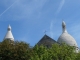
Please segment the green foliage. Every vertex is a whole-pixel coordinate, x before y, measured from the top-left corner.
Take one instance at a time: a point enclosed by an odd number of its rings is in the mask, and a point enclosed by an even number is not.
[[[32,48],[29,46],[30,45],[24,42],[21,42],[17,41],[13,42],[9,40],[5,40],[2,42],[0,42],[0,60],[80,60],[80,53],[75,53],[74,50],[75,52],[75,47],[72,47],[65,44],[60,44],[62,45],[58,44],[54,44],[49,48],[46,47],[42,45],[40,46],[36,45],[36,46]]]
[[[65,44],[60,45],[58,44],[53,44],[51,48],[47,48],[44,46],[37,46],[37,45],[33,48],[34,52],[34,54],[31,59],[32,60],[75,60],[76,56],[76,53],[74,53],[74,47],[69,46]]]
[[[76,59],[74,60],[80,60],[80,52],[76,54]]]
[[[0,43],[0,60],[26,60],[28,58],[27,53],[29,49],[29,45],[23,42],[17,42],[19,41],[12,42],[8,40],[6,40]]]

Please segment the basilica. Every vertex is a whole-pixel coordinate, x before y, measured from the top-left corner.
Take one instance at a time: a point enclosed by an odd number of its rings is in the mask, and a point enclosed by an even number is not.
[[[47,35],[46,34],[41,38],[37,44],[39,45],[43,45],[49,47],[53,44],[55,43],[62,44],[60,43],[65,43],[71,46],[76,46],[74,47],[78,48],[77,42],[76,41],[67,31],[65,22],[63,20],[62,25],[62,32],[57,41],[53,39]],[[11,26],[9,24],[7,31],[6,36],[5,34],[4,40],[7,39],[12,40],[10,41],[14,41],[14,39],[13,35],[11,31]],[[77,48],[77,50],[78,50],[78,49]]]

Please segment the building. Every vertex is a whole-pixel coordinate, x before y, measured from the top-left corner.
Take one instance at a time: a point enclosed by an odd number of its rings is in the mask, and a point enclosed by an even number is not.
[[[71,46],[75,46],[78,47],[78,46],[75,39],[67,32],[66,25],[64,21],[62,23],[62,33],[58,39],[57,43],[58,42],[61,43],[65,43]]]
[[[78,46],[75,39],[67,32],[66,25],[64,21],[62,23],[62,33],[58,39],[58,41],[57,42],[61,44],[61,43],[65,43],[71,46],[74,46],[76,48],[76,52],[78,52],[79,51]]]
[[[56,41],[47,35],[45,34],[37,44],[37,45],[41,46],[39,45],[43,45],[47,47],[51,47],[52,44],[57,43]]]
[[[41,38],[37,44],[37,45],[41,46],[39,45],[43,45],[47,47],[50,47],[52,44],[57,43],[62,44],[60,43],[65,43],[71,46],[75,46],[76,48],[76,50],[78,50],[78,46],[75,39],[67,32],[66,25],[64,21],[62,23],[62,33],[58,39],[57,41],[53,39],[47,35],[46,34]],[[12,40],[10,41],[14,41],[14,39],[13,35],[11,31],[11,26],[9,24],[7,32],[4,38],[4,40],[7,39]]]
[[[49,47],[53,44],[56,43],[60,43],[58,44],[64,43],[69,45],[72,46],[76,47],[76,52],[78,52],[79,48],[78,50],[78,46],[75,39],[67,32],[66,25],[64,21],[62,23],[62,33],[58,39],[57,41],[56,41],[48,36],[46,35],[44,35],[42,39],[36,44],[41,45],[43,45]]]

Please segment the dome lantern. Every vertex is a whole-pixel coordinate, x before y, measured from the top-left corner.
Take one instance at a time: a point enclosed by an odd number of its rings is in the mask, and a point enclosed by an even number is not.
[[[62,23],[62,27],[63,33],[66,32],[67,32],[66,27],[66,25],[64,21]]]

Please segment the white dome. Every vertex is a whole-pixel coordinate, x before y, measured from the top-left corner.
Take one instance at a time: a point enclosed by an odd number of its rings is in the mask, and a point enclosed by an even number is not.
[[[78,47],[76,42],[74,38],[69,34],[65,32],[66,33],[62,33],[59,38],[58,41],[60,43],[65,43],[71,46],[75,46]]]
[[[78,47],[76,42],[74,38],[69,34],[68,33],[66,29],[66,25],[64,21],[62,23],[62,27],[63,31],[59,38],[58,37],[58,42],[61,43],[65,43],[71,46],[73,46]]]
[[[8,29],[8,30],[4,38],[5,41],[5,39],[9,39],[13,41],[14,41],[14,38],[11,31],[11,26],[9,24]]]

